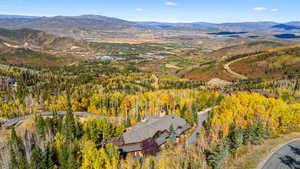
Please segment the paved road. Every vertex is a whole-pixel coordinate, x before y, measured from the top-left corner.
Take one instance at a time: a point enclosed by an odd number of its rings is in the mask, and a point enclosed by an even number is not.
[[[32,118],[36,116],[50,116],[54,113],[50,112],[41,112],[43,113],[32,114],[24,116],[19,117],[5,121],[1,121],[2,125],[1,126],[6,128],[14,126],[21,122],[30,118]],[[99,119],[106,118],[106,116],[99,115],[86,112],[73,112],[74,115],[78,117],[88,117],[88,116],[97,118]],[[68,113],[64,111],[60,111],[57,113],[59,116],[63,116],[67,114]],[[114,120],[118,121],[121,120],[121,117],[119,117]]]
[[[271,155],[271,156],[265,163],[262,167],[257,167],[260,169],[300,169],[300,140],[298,140],[289,143],[283,146],[276,152]]]
[[[187,143],[188,145],[195,144],[197,141],[197,137],[201,128],[202,128],[205,121],[208,117],[209,116],[209,112],[211,112],[212,108],[207,108],[209,109],[206,109],[200,112],[198,112],[198,123],[197,127],[192,135],[187,139]]]

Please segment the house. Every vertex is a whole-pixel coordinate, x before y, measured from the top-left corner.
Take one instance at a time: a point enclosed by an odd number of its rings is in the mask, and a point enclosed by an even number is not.
[[[184,120],[180,117],[176,115],[168,115],[163,117],[150,117],[144,120],[133,127],[118,137],[110,139],[108,142],[112,143],[119,147],[122,152],[127,154],[138,155],[155,155],[163,144],[166,143],[172,133],[174,133],[177,138],[187,130],[192,127]],[[171,131],[169,130],[174,129]]]
[[[15,79],[11,78],[7,78],[7,82],[6,80],[7,84],[11,85],[15,85],[17,82]]]
[[[18,85],[17,86],[17,82],[16,80],[12,78],[10,78],[2,79],[4,78],[0,79],[0,90],[16,90],[16,89]]]
[[[207,85],[211,88],[223,88],[227,86],[232,85],[232,83],[218,78],[215,78],[211,79],[211,80],[207,82]]]

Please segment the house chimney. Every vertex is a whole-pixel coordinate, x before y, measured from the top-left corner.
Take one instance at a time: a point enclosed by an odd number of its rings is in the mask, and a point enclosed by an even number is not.
[[[159,114],[160,117],[164,117],[166,114],[167,113],[163,110],[161,110]]]

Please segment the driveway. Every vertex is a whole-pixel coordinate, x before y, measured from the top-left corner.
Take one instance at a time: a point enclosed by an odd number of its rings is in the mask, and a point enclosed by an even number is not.
[[[198,123],[197,127],[192,135],[187,139],[187,143],[188,145],[195,144],[197,141],[197,137],[201,128],[202,128],[205,121],[208,117],[209,116],[209,112],[211,112],[212,108],[207,108],[209,109],[206,109],[200,112],[198,112],[198,117],[197,115],[198,120],[197,118]]]

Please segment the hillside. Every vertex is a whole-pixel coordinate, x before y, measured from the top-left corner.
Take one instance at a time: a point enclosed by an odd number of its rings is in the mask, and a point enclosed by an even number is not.
[[[24,64],[34,66],[61,66],[66,65],[82,60],[82,58],[76,57],[71,55],[57,56],[41,52],[34,51],[29,49],[21,48],[12,48],[4,47],[6,46],[0,44],[0,59],[0,63],[5,64],[15,64],[20,65]],[[1,47],[2,45],[3,47],[2,49]]]
[[[298,76],[300,71],[300,45],[284,47],[268,50],[260,54],[249,56],[242,60],[231,65],[231,69],[244,75],[250,78],[275,78],[291,76]]]
[[[1,39],[10,43],[16,44],[19,46],[30,47],[48,49],[57,49],[62,50],[62,49],[66,50],[71,48],[73,46],[84,46],[83,42],[77,41],[70,38],[64,38],[51,35],[41,31],[25,28],[21,29],[15,30],[1,29],[0,30],[0,39]]]
[[[193,80],[208,81],[214,78],[217,78],[225,80],[236,80],[235,76],[233,76],[224,69],[224,64],[229,61],[226,60],[230,59],[234,59],[240,57],[246,56],[250,54],[259,52],[263,51],[280,46],[282,45],[282,44],[274,42],[263,41],[259,41],[257,42],[253,42],[247,43],[240,45],[236,45],[219,49],[212,52],[206,54],[205,57],[208,59],[213,60],[213,61],[201,63],[195,66],[189,67],[178,72],[178,75],[184,77],[188,78]]]
[[[248,47],[249,51],[246,50],[247,46],[232,47],[234,53],[229,50],[222,49],[211,53],[207,56],[221,56],[222,52],[226,56],[226,51],[230,57],[226,57],[223,60],[218,58],[214,61],[200,64],[186,69],[186,71],[182,70],[179,75],[193,80],[208,81],[213,78],[217,78],[230,81],[233,80],[238,80],[237,75],[245,77],[250,79],[261,78],[275,78],[292,77],[299,76],[300,68],[300,49],[299,45],[280,47],[275,48],[276,46],[280,46],[280,44],[270,43],[269,46],[265,45],[261,50],[254,50],[250,51],[251,47]],[[244,53],[239,53],[238,50],[246,52]]]
[[[0,49],[2,49],[6,48],[6,47],[1,39],[0,40]]]
[[[39,66],[59,66],[66,65],[85,59],[64,51],[71,51],[74,46],[83,50],[86,50],[83,42],[78,41],[68,38],[63,38],[48,34],[44,32],[30,29],[10,30],[4,29],[0,29],[0,60],[2,64],[25,64]]]
[[[215,58],[217,59],[224,58],[228,58],[232,56],[245,54],[250,53],[258,52],[266,50],[272,48],[278,47],[282,45],[281,43],[268,41],[259,41],[255,42],[252,42],[240,45],[236,45],[220,49],[210,53],[207,56],[211,58]]]

